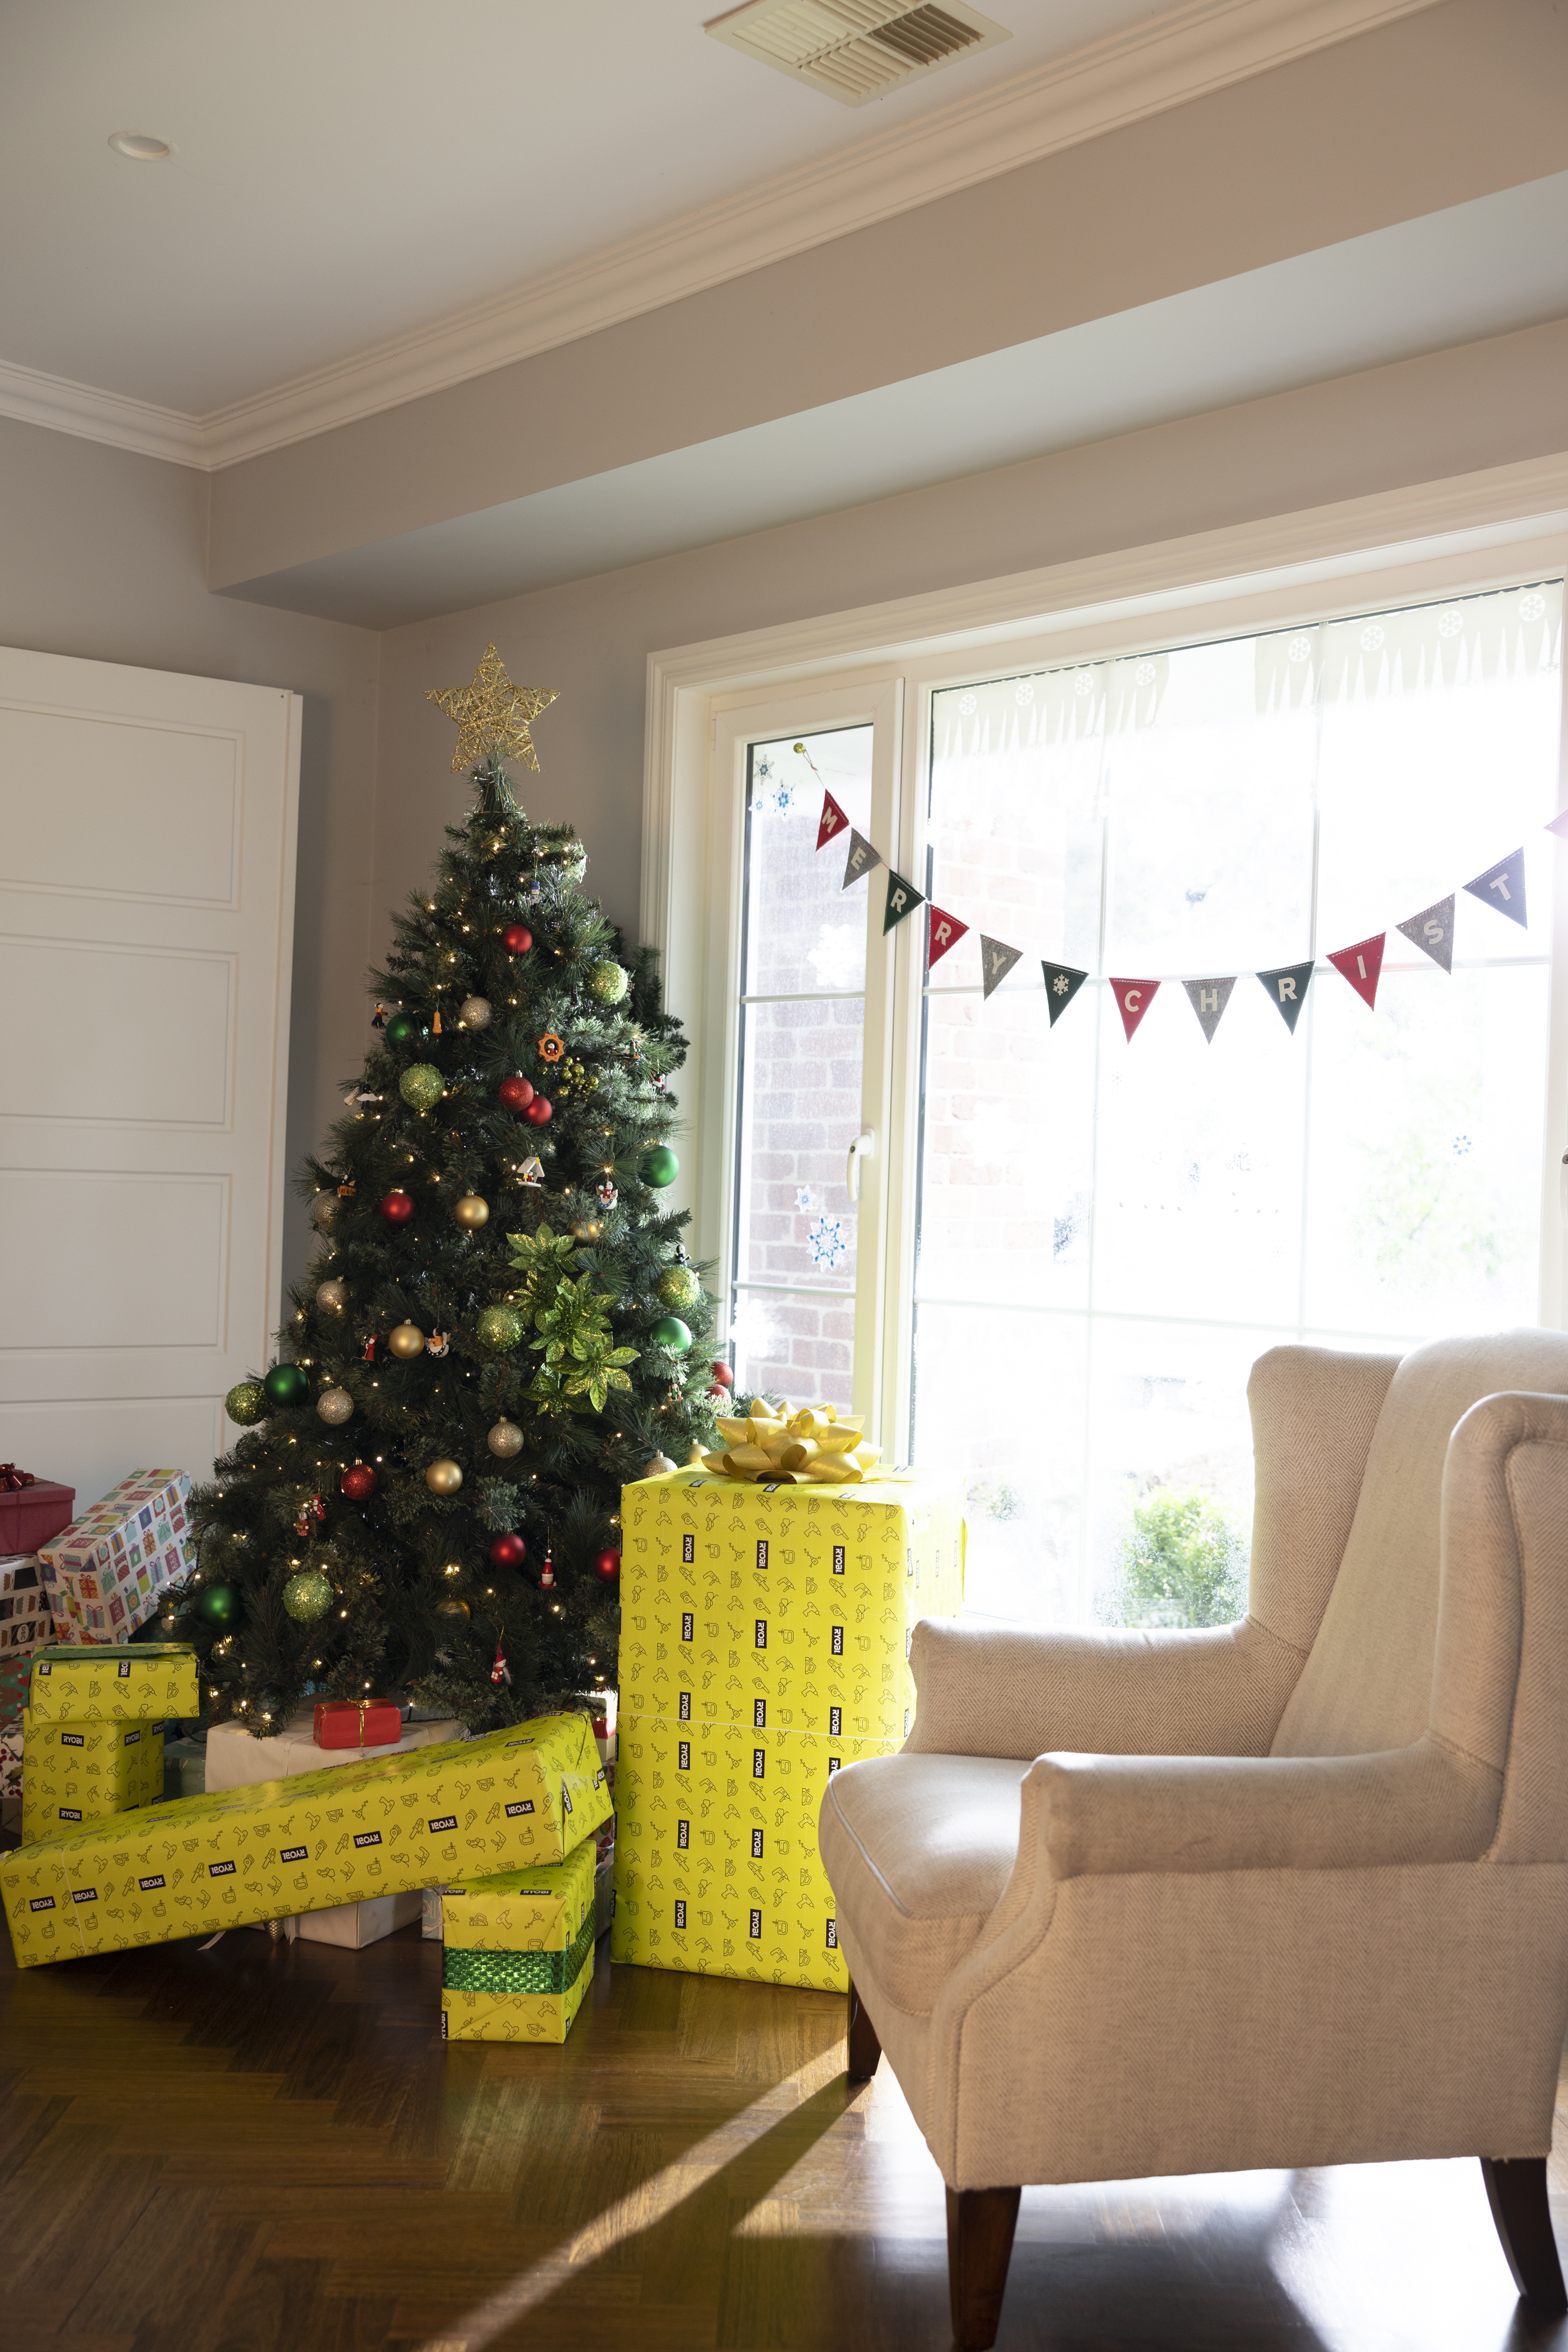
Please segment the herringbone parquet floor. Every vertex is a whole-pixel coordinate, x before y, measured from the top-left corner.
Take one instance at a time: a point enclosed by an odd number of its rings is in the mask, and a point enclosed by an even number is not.
[[[19,1974],[0,1960],[0,2295],[7,2352],[477,2352],[520,2346],[633,2352],[934,2352],[947,2344],[942,2186],[888,2070],[852,2097],[842,2076],[841,2003],[827,1996],[611,1967],[601,1944],[593,1992],[563,2049],[442,2045],[437,2020],[440,1951],[412,1929],[359,1954],[239,1930],[204,1954],[192,1943]],[[1473,2163],[1026,2191],[1000,2338],[1001,2352],[1506,2352],[1568,2342],[1517,2307]]]

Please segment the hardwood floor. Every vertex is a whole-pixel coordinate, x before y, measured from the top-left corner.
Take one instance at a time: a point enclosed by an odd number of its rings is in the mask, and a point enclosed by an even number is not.
[[[482,2352],[521,2345],[612,2352],[938,2352],[948,2344],[945,2191],[886,2065],[858,2091],[845,2083],[844,2005],[838,1998],[610,1966],[601,1944],[592,1994],[559,2050],[440,2043],[438,1949],[410,1930],[359,1954],[239,1930],[204,1954],[192,1943],[19,1974],[0,1961],[0,2305],[5,2352]],[[1024,2191],[998,2347],[1013,2352],[1568,2352],[1568,2326],[1533,2319],[1517,2305],[1474,2161]]]

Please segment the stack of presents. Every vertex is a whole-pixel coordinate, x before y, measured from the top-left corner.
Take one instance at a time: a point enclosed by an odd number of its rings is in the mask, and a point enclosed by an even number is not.
[[[907,1471],[847,1484],[749,1482],[696,1466],[642,1481],[623,1491],[620,1688],[573,1711],[469,1739],[455,1723],[410,1721],[395,1703],[325,1703],[281,1735],[259,1741],[235,1725],[211,1731],[200,1769],[165,1768],[164,1727],[199,1715],[195,1653],[183,1645],[123,1641],[171,1575],[183,1577],[183,1479],[152,1473],[34,1547],[36,1582],[52,1613],[29,1617],[55,1640],[7,1654],[5,1672],[27,1680],[19,1717],[24,1844],[0,1861],[0,1896],[22,1967],[246,1926],[357,1946],[423,1916],[424,1935],[443,1942],[442,2034],[455,2040],[563,2041],[591,1981],[596,1940],[610,1927],[614,1960],[831,1990],[847,1983],[816,1827],[829,1778],[849,1761],[896,1751],[913,1718],[910,1638],[918,1617],[956,1613],[963,1601],[964,1530],[956,1480]],[[176,1562],[141,1584],[147,1544],[131,1561],[131,1521],[158,1505]],[[163,1478],[157,1496],[129,1492]]]

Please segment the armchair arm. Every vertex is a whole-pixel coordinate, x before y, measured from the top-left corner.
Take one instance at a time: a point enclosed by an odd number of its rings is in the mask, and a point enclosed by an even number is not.
[[[1057,1754],[1037,1759],[1025,1783],[1024,1822],[1031,1822],[1052,1880],[1135,1873],[1190,1874],[1255,1869],[1338,1869],[1474,1861],[1486,1852],[1495,1832],[1502,1774],[1428,1735],[1408,1748],[1376,1754],[1323,1759],[1139,1758]]]
[[[915,1719],[907,1745],[916,1751],[1022,1758],[1061,1749],[1138,1756],[1266,1756],[1284,1704],[1301,1671],[1301,1653],[1249,1619],[1224,1627],[1176,1632],[1065,1632],[996,1626],[944,1619],[921,1621],[914,1629],[911,1661],[918,1696]]]

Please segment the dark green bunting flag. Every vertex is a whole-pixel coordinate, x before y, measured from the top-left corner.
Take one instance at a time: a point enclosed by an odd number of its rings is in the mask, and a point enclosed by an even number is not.
[[[889,868],[883,929],[883,937],[917,907],[925,903],[925,894]]]
[[[1042,961],[1042,966],[1051,1025],[1054,1026],[1059,1016],[1066,1009],[1089,975],[1086,971]]]
[[[1313,962],[1310,960],[1298,965],[1258,972],[1257,976],[1283,1018],[1289,1030],[1293,1034],[1313,970]]]

